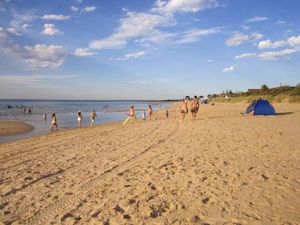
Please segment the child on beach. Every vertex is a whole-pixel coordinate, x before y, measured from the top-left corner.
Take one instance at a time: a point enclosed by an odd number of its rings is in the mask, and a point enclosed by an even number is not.
[[[93,112],[91,114],[91,126],[93,126],[95,122],[95,120],[97,116],[97,115],[94,109]]]
[[[194,99],[192,101],[190,108],[192,115],[192,119],[195,120],[196,120],[196,116],[199,109],[199,102],[196,95],[195,97],[194,95]]]
[[[81,111],[78,111],[77,116],[77,118],[78,126],[81,127],[82,121],[83,116],[82,115]]]
[[[187,104],[184,98],[182,101],[182,103],[180,107],[180,111],[182,118],[183,121],[187,112]]]
[[[58,127],[56,115],[55,113],[52,113],[52,119],[51,126],[51,130],[52,132],[55,126],[56,131],[57,129],[58,131]]]
[[[153,106],[149,105],[148,110],[148,116],[150,120],[152,119],[153,109],[152,111],[152,107]]]
[[[144,120],[146,120],[146,111],[143,111],[142,118]]]

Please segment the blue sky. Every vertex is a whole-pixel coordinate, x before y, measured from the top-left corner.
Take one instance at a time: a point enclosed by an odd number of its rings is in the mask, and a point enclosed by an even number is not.
[[[30,0],[1,0],[0,5],[0,98],[78,99],[157,99],[180,98],[187,95],[204,95],[230,89],[237,91],[258,87],[264,84],[275,86],[282,84],[295,85],[300,82],[300,1],[296,0],[165,0],[125,0],[119,1],[97,0],[54,0],[50,1]]]

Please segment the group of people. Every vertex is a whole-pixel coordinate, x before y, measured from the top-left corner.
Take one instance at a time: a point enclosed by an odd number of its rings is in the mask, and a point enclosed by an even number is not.
[[[56,130],[58,130],[58,124],[57,120],[56,113],[52,113],[51,118],[51,131]],[[77,119],[78,127],[81,127],[82,125],[83,116],[81,111],[78,111],[77,114]],[[90,115],[91,119],[91,126],[93,126],[95,122],[97,115],[96,111],[94,109],[93,111]],[[47,118],[47,114],[44,114],[43,118],[46,122]]]
[[[196,120],[196,117],[200,106],[197,96],[194,96],[194,97],[191,102],[190,109],[192,115],[192,119],[195,120]],[[188,106],[188,102],[187,99],[183,99],[181,104],[180,107],[180,111],[182,118],[182,120],[184,120],[186,115],[187,114],[189,110]]]
[[[195,120],[199,109],[199,102],[197,96],[194,96],[194,97],[191,102],[190,107],[188,107],[188,103],[187,99],[183,99],[181,104],[180,107],[180,111],[182,120],[184,120],[186,115],[189,111],[189,108],[192,115],[192,119]],[[147,114],[145,109],[142,114],[142,119],[145,120],[147,119],[152,120],[153,112],[152,105],[148,105]],[[58,125],[57,118],[55,113],[52,113],[51,118],[51,131],[55,129],[56,130],[58,130]],[[131,106],[128,113],[129,118],[132,122],[137,120],[136,111],[134,107],[135,106]],[[77,119],[78,127],[82,127],[83,116],[81,111],[78,111],[77,115]],[[90,114],[91,121],[91,125],[92,127],[95,123],[95,119],[96,121],[97,114],[95,110],[92,110],[94,111]],[[170,111],[166,110],[166,118],[169,118],[169,112]],[[44,114],[43,118],[46,122],[47,118],[47,114]]]

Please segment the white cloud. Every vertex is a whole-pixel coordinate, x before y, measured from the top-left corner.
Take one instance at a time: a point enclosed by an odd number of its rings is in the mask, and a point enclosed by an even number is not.
[[[152,9],[154,12],[158,12],[166,14],[172,14],[178,12],[198,12],[198,11],[219,6],[218,1],[216,0],[156,0],[154,8]]]
[[[57,20],[61,21],[70,19],[70,16],[61,15],[55,14],[47,14],[42,17],[41,18],[41,19],[46,20]]]
[[[232,46],[236,46],[241,44],[249,40],[249,36],[241,33],[235,32],[237,33],[233,34],[233,36],[225,42],[227,44],[225,45]]]
[[[79,11],[79,7],[73,6],[70,7],[71,11],[75,12]]]
[[[226,67],[223,69],[223,72],[231,72],[235,70],[233,69],[235,69],[233,65]]]
[[[300,35],[298,36],[294,36],[290,37],[287,41],[289,45],[294,46],[300,45]]]
[[[30,24],[26,24],[26,23],[22,25],[22,28],[25,29],[29,28],[31,25]]]
[[[137,52],[126,54],[124,57],[120,57],[115,59],[111,58],[110,60],[123,61],[125,61],[131,59],[137,59],[142,57],[146,55],[146,52],[144,51],[139,51],[141,52]]]
[[[53,24],[44,24],[44,29],[41,33],[44,35],[54,36],[55,35],[63,35],[63,32],[56,28],[57,27]]]
[[[88,6],[83,9],[85,12],[91,12],[95,11],[97,7],[95,6]]]
[[[125,55],[124,57],[127,59],[132,59],[130,58],[136,59],[142,57],[146,55],[146,52],[142,51],[139,52],[131,53]]]
[[[282,47],[286,45],[286,42],[282,40],[274,42],[272,42],[272,41],[268,39],[269,40],[264,40],[259,42],[257,46],[259,49],[272,48],[277,48]]]
[[[218,33],[220,32],[220,28],[216,27],[212,27],[214,28],[200,29],[194,29],[184,32],[184,33],[176,42],[181,44],[190,43],[194,43],[199,41],[203,36],[207,36]]]
[[[251,18],[246,21],[246,23],[250,23],[263,21],[268,20],[268,17],[254,16],[256,17]]]
[[[255,57],[256,55],[256,53],[246,53],[242,54],[235,56],[236,59],[249,58]]]
[[[37,44],[34,46],[21,46],[13,43],[9,38],[7,31],[0,27],[0,49],[1,49],[8,54],[10,54],[20,59],[26,63],[33,68],[55,68],[61,66],[64,61],[66,55],[66,51],[63,46],[55,45],[51,45]]]
[[[135,41],[138,42],[142,43],[146,45],[150,42],[153,43],[160,44],[169,42],[174,38],[178,36],[178,34],[174,33],[161,32],[161,31],[156,30],[149,34],[145,37],[140,40],[141,41],[137,40]]]
[[[212,59],[208,59],[206,60],[205,61],[205,62],[210,63],[214,62],[213,61]]]
[[[42,44],[38,44],[34,46],[25,46],[24,49],[25,51],[19,53],[19,56],[32,67],[37,68],[54,68],[59,67],[63,63],[65,58],[66,52],[63,46],[53,45],[49,45],[49,46]]]
[[[10,27],[6,29],[8,32],[17,36],[21,36],[23,35],[19,33],[17,29],[13,27]]]
[[[141,13],[127,12],[126,17],[120,20],[120,25],[116,32],[110,36],[106,38],[98,40],[95,40],[90,43],[90,48],[97,49],[112,49],[121,48],[126,46],[128,40],[139,37],[147,37],[159,32],[156,28],[170,25],[171,21],[171,18],[159,15],[146,13]]]
[[[252,31],[251,36],[254,40],[255,41],[263,38],[264,36],[261,34],[257,32],[253,32]]]
[[[94,55],[95,53],[90,51],[88,48],[77,48],[74,52],[74,54],[72,55],[79,57],[85,57]]]
[[[277,51],[272,51],[264,52],[258,55],[258,57],[262,60],[272,60],[284,58],[288,58],[291,55],[299,51],[295,49],[283,49],[285,50]]]
[[[249,30],[250,28],[250,26],[242,25],[242,28],[245,30]]]

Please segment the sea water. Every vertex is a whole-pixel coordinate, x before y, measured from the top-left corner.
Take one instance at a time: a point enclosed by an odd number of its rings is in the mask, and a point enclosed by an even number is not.
[[[0,120],[10,120],[23,121],[30,124],[34,127],[33,131],[24,134],[0,137],[0,142],[4,142],[8,141],[21,139],[41,134],[44,134],[49,132],[51,124],[51,114],[56,113],[59,129],[77,128],[77,112],[81,111],[83,116],[82,125],[83,127],[90,126],[91,121],[90,116],[91,112],[95,110],[98,116],[96,118],[95,124],[101,124],[110,122],[121,121],[128,117],[127,113],[129,110],[130,106],[134,106],[136,110],[138,119],[142,117],[142,112],[148,108],[148,105],[151,105],[154,111],[168,107],[171,102],[163,101],[119,101],[97,100],[0,100]],[[47,114],[47,121],[43,119],[44,114]],[[28,112],[30,107],[31,113]]]

